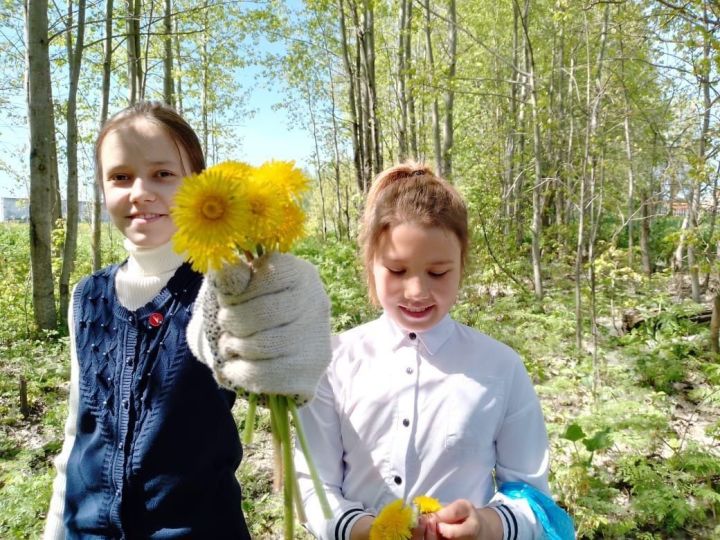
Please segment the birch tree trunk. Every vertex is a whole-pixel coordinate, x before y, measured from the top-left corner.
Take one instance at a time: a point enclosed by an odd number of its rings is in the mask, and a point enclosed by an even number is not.
[[[405,46],[407,41],[405,37],[409,30],[407,26],[408,12],[410,0],[400,0],[399,5],[400,17],[398,23],[397,75],[396,84],[399,109],[398,144],[398,160],[402,162],[406,160],[408,156],[408,102],[406,94],[406,64],[405,66],[406,55]]]
[[[85,0],[78,0],[76,39],[73,47],[72,33],[73,21],[72,15],[73,7],[72,1],[68,1],[68,23],[66,44],[68,54],[69,82],[66,123],[67,143],[66,149],[67,159],[67,208],[66,231],[63,253],[62,267],[59,281],[60,315],[61,322],[65,324],[70,298],[70,278],[74,266],[77,247],[78,217],[78,161],[77,156],[78,135],[76,111],[77,107],[77,93],[84,43],[85,17]]]
[[[133,104],[143,99],[142,90],[143,71],[142,66],[140,32],[140,18],[142,7],[142,0],[127,0],[127,17],[126,21],[127,39],[129,99],[129,103]]]
[[[448,14],[449,18],[448,29],[448,57],[447,88],[444,95],[445,112],[444,123],[443,143],[442,158],[443,162],[442,175],[451,182],[453,173],[452,166],[452,155],[454,140],[454,124],[453,120],[454,96],[454,88],[456,72],[457,56],[457,25],[456,0],[449,0],[448,5]]]
[[[358,101],[357,91],[356,78],[350,58],[350,48],[346,23],[345,4],[344,0],[338,0],[338,5],[340,13],[339,21],[341,36],[341,43],[343,62],[347,78],[348,90],[348,103],[350,116],[354,167],[357,187],[361,193],[365,193],[365,186],[362,171],[362,160],[360,138],[360,128],[357,105]]]
[[[542,214],[543,206],[542,193],[543,185],[541,155],[542,153],[540,127],[538,114],[537,95],[535,76],[535,64],[532,46],[528,29],[529,0],[526,0],[524,14],[522,22],[525,36],[525,46],[526,64],[528,68],[527,83],[529,87],[530,102],[533,127],[533,145],[534,181],[532,194],[533,214],[531,225],[532,243],[532,259],[534,292],[537,299],[542,301],[543,291],[540,248],[542,229]]]
[[[172,18],[172,0],[165,0],[163,21],[164,37],[163,78],[163,99],[165,103],[173,107],[175,106],[174,94],[173,65]]]
[[[595,66],[594,78],[591,71],[590,50],[590,41],[587,14],[585,16],[586,60],[587,65],[586,100],[586,106],[589,112],[586,128],[584,153],[580,195],[575,270],[576,335],[576,346],[578,351],[582,351],[583,333],[582,296],[581,292],[582,262],[585,240],[584,231],[586,207],[586,189],[588,185],[587,175],[589,170],[590,182],[595,182],[597,162],[596,148],[593,146],[598,127],[598,122],[603,94],[602,76],[609,17],[609,5],[606,5],[600,39],[600,46]],[[592,265],[595,261],[590,261]]]
[[[48,99],[51,83],[48,44],[47,0],[28,0],[25,6],[26,16],[26,84],[30,141],[30,191],[29,224],[34,320],[39,329],[51,330],[57,327],[51,259],[51,241],[52,219],[51,208],[54,180],[51,176],[52,142],[55,130],[52,113],[52,102]]]
[[[431,123],[433,146],[435,162],[435,168],[438,174],[442,176],[442,155],[441,138],[439,120],[439,106],[436,92],[433,92],[431,108]],[[431,80],[435,81],[435,71],[433,49],[431,33],[430,0],[425,0],[424,4],[426,49],[428,67]]]
[[[104,124],[108,116],[110,81],[113,49],[112,45],[113,31],[113,12],[114,4],[113,0],[106,0],[105,20],[104,55],[103,62],[101,99],[100,128]],[[102,208],[101,193],[99,179],[95,178],[93,182],[93,205],[91,225],[91,244],[93,264],[93,271],[97,271],[102,267],[101,246],[101,212]]]
[[[516,2],[513,2],[512,65],[512,73],[510,87],[510,91],[508,129],[506,137],[504,153],[503,196],[504,232],[506,236],[510,234],[513,220],[513,211],[515,207],[515,177],[515,156],[518,125],[517,112],[518,87],[522,78],[518,68],[519,26],[519,8]]]

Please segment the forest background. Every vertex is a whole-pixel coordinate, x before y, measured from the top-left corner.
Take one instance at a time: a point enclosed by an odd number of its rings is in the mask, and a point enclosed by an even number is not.
[[[93,1],[1,0],[0,5],[0,97],[4,130],[27,125],[30,134],[25,157],[3,152],[0,169],[29,188],[30,223],[0,223],[0,538],[37,538],[41,530],[51,491],[52,459],[60,447],[68,392],[69,360],[65,317],[69,293],[79,277],[123,257],[119,236],[100,220],[101,197],[92,180],[92,140],[107,115],[138,99],[158,99],[174,105],[196,127],[211,164],[236,157],[238,142],[232,129],[246,117],[255,82],[238,84],[237,71],[251,66],[277,92],[293,128],[303,128],[311,150],[304,164],[312,180],[309,235],[295,251],[318,265],[333,302],[333,328],[338,332],[377,315],[365,298],[354,242],[363,196],[377,171],[406,157],[425,161],[458,186],[469,202],[473,236],[471,263],[453,316],[517,348],[533,378],[544,407],[553,453],[551,484],[556,499],[573,514],[580,538],[720,538],[720,363],[717,356],[720,319],[719,143],[720,9],[712,0],[505,0],[395,0],[215,1],[159,0]],[[279,538],[281,505],[272,490],[266,436],[247,448],[240,474],[254,538]],[[94,201],[91,224],[78,220],[79,196]],[[260,432],[267,434],[267,416],[259,417]],[[245,405],[237,404],[239,427]]]

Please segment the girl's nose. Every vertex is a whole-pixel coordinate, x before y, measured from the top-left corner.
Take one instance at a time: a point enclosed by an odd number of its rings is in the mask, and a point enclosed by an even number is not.
[[[405,292],[406,297],[411,300],[419,300],[426,299],[429,294],[426,281],[421,277],[411,277],[406,281]]]
[[[136,177],[133,182],[130,193],[130,202],[134,203],[139,202],[144,202],[154,200],[155,195],[150,188],[149,183],[141,177]]]

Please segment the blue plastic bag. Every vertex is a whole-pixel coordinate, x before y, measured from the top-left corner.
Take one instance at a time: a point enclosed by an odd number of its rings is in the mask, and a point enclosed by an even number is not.
[[[512,499],[525,499],[535,514],[543,529],[548,540],[575,540],[574,526],[571,517],[546,494],[526,483],[520,482],[505,482],[500,488],[500,492]]]

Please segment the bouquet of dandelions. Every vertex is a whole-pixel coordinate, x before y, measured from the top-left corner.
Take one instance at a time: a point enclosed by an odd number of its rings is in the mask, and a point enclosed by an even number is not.
[[[371,527],[369,536],[370,540],[408,540],[412,538],[412,530],[418,525],[420,516],[436,512],[443,507],[437,499],[423,495],[419,495],[413,499],[412,503],[408,505],[401,499],[396,499],[382,508]]]
[[[272,161],[255,168],[240,162],[224,162],[212,167],[182,183],[175,197],[175,205],[171,213],[178,230],[173,238],[175,251],[186,254],[194,269],[205,274],[221,269],[225,264],[237,264],[243,256],[251,264],[257,258],[270,251],[288,251],[293,243],[303,235],[305,216],[299,199],[309,186],[309,180],[290,162]],[[302,450],[310,470],[313,483],[327,519],[331,517],[329,505],[309,452],[307,442],[298,419],[297,406],[294,398],[286,395],[249,393],[248,408],[242,442],[248,444],[252,441],[256,410],[258,403],[269,407],[275,460],[275,487],[279,488],[280,478],[284,478],[283,485],[285,529],[285,539],[293,538],[293,502],[296,507],[300,521],[305,522],[304,510],[297,485],[292,456],[291,417]]]

